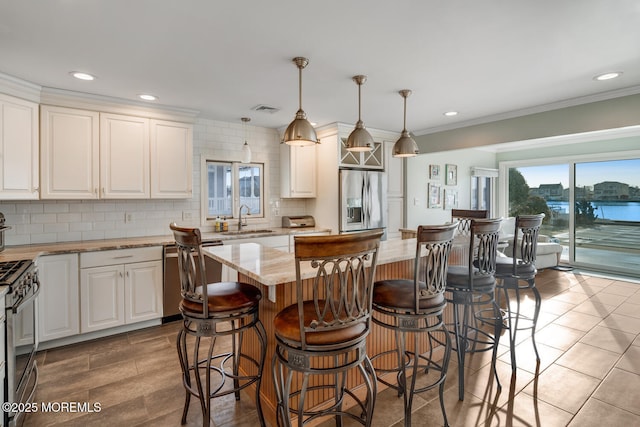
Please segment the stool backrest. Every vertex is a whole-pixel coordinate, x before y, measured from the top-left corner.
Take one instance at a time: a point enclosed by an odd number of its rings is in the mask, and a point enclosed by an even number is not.
[[[365,337],[369,330],[372,304],[373,283],[380,239],[384,231],[370,231],[338,235],[310,236],[294,236],[295,249],[298,312],[300,324],[302,350],[309,347],[305,337],[306,333],[336,331],[362,324],[364,331],[360,338]],[[301,266],[308,262],[315,271],[315,275],[312,279],[312,289],[306,291],[306,295],[311,295],[315,308],[311,318],[305,319],[304,301],[305,290],[301,274]],[[339,343],[344,346],[349,343]]]
[[[513,255],[513,274],[517,275],[518,267],[527,266],[535,264],[538,238],[540,228],[545,215],[544,213],[536,215],[520,215],[516,217],[513,241],[513,248],[515,248]]]
[[[181,285],[181,295],[183,299],[196,303],[203,304],[202,313],[204,318],[208,318],[208,303],[207,288],[205,264],[201,249],[201,231],[197,228],[178,227],[175,223],[171,223],[170,227],[173,232],[176,244],[178,260],[178,266]]]
[[[472,210],[456,209],[452,209],[451,214],[452,218],[452,222],[458,221],[458,233],[464,235],[469,235],[471,227],[471,219],[488,219],[488,210]]]
[[[502,219],[471,219],[469,254],[475,254],[469,257],[469,275],[471,288],[473,288],[473,281],[482,278],[495,275],[496,269],[496,262],[498,245],[500,233],[500,226]]]
[[[432,298],[444,292],[446,287],[446,283],[448,260],[455,232],[458,226],[457,222],[452,224],[427,226],[419,226],[417,230],[417,236],[416,253],[414,269],[414,293],[415,299],[414,312],[418,314],[421,299]],[[421,283],[426,286],[421,288]]]

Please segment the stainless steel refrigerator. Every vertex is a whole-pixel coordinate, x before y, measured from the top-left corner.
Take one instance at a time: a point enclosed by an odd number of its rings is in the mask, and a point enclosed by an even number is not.
[[[387,178],[385,173],[380,171],[356,170],[341,169],[339,172],[340,176],[340,233],[376,229],[384,229],[383,241],[386,238],[386,229],[387,223],[386,212]]]

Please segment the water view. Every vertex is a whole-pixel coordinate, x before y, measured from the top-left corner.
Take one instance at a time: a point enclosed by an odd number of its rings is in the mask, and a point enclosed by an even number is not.
[[[640,222],[640,202],[621,202],[605,201],[601,202],[595,201],[590,202],[594,208],[594,212],[599,220],[632,221],[636,221]],[[551,210],[559,214],[569,214],[569,202],[563,201],[547,201],[546,203]]]

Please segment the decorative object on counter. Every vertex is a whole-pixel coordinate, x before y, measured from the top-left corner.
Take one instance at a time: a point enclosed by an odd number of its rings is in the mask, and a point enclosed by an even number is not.
[[[440,178],[440,166],[438,165],[429,165],[429,178],[433,180],[439,180]]]
[[[375,282],[373,294],[373,322],[382,327],[395,331],[397,347],[373,356],[371,361],[375,364],[377,358],[397,357],[397,364],[392,368],[376,367],[376,373],[379,381],[395,390],[404,397],[404,426],[411,426],[412,405],[414,394],[425,392],[438,386],[440,403],[445,426],[448,425],[443,396],[451,349],[451,339],[443,319],[444,310],[447,304],[444,297],[448,260],[457,223],[439,226],[418,226],[413,279],[388,279]],[[434,341],[444,345],[444,355],[441,361],[432,359]],[[426,334],[428,338],[429,348],[421,348],[419,334]],[[389,382],[380,374],[396,373],[393,377],[398,381]],[[413,338],[413,342],[407,346],[408,335]],[[435,337],[441,333],[443,337]],[[409,365],[411,370],[407,376]]]
[[[302,110],[302,71],[309,63],[308,59],[303,57],[297,57],[292,59],[293,61],[299,69],[299,108],[295,116],[295,118],[288,126],[284,133],[283,142],[289,145],[302,146],[319,143],[315,130],[311,124],[307,119],[306,113]]]
[[[438,184],[428,183],[428,193],[427,197],[428,203],[428,208],[441,208],[441,186]]]
[[[420,152],[416,143],[411,137],[409,133],[406,128],[406,101],[407,97],[411,95],[411,90],[404,89],[398,92],[404,99],[404,114],[403,129],[400,137],[395,143],[393,147],[392,153],[393,157],[411,157],[415,156]]]
[[[445,167],[445,183],[446,185],[450,185],[452,186],[457,185],[457,166],[452,164],[446,164]]]
[[[350,151],[371,151],[373,147],[373,139],[370,133],[367,131],[361,118],[361,87],[366,81],[367,77],[364,75],[357,75],[352,78],[358,86],[358,120],[356,123],[355,128],[348,137],[346,145],[346,149]]]
[[[304,215],[300,216],[282,216],[282,228],[298,228],[311,227],[315,227],[315,220],[313,216],[309,215]]]
[[[279,425],[291,426],[290,415],[295,414],[298,418],[297,426],[301,426],[308,421],[314,422],[320,417],[335,417],[337,425],[342,425],[343,418],[350,418],[364,425],[371,426],[377,391],[377,386],[374,369],[367,354],[367,339],[371,325],[372,294],[378,253],[382,231],[370,231],[326,236],[295,236],[295,254],[297,301],[281,310],[275,317],[273,323],[276,340],[276,345],[272,363],[272,369],[277,401],[276,416]],[[310,264],[314,271],[312,297],[304,299],[301,269]],[[347,385],[347,376],[357,376],[362,379],[366,394],[357,396]],[[331,395],[332,404],[321,408],[313,407],[313,396],[320,393]],[[342,407],[345,399],[354,400],[358,409],[354,414]]]
[[[535,278],[537,271],[535,264],[539,230],[545,215],[543,213],[536,215],[522,215],[516,217],[513,232],[512,248],[516,248],[512,257],[498,257],[496,267],[496,278],[501,279],[496,286],[497,290],[503,290],[506,303],[507,321],[507,329],[509,330],[511,362],[512,372],[516,373],[516,331],[524,329],[531,329],[531,337],[537,363],[541,363],[535,339],[536,326],[541,304],[541,296],[535,284]],[[525,315],[520,309],[520,291],[530,290],[533,294],[535,303],[532,315]],[[511,297],[515,302],[515,309],[512,309],[510,302]],[[515,298],[509,296],[509,291],[515,292]]]
[[[454,209],[458,207],[458,191],[454,189],[444,189],[444,209]]]
[[[182,371],[185,396],[182,424],[186,423],[191,395],[199,399],[203,414],[203,426],[209,426],[212,413],[212,399],[234,393],[236,400],[240,400],[240,391],[255,384],[255,403],[261,427],[265,426],[260,397],[261,380],[267,346],[266,332],[259,318],[259,303],[263,295],[258,288],[247,283],[235,282],[206,283],[206,267],[202,253],[202,242],[200,229],[179,227],[173,222],[170,227],[174,234],[178,255],[182,299],[179,306],[183,317],[183,328],[178,332],[177,348]],[[253,331],[259,343],[259,358],[254,358],[247,354],[247,339],[243,339],[244,332]],[[213,353],[216,338],[230,335],[232,339],[231,350],[222,354]],[[199,345],[209,338],[209,345],[202,350]],[[188,347],[192,342],[193,350],[189,351]]]
[[[241,119],[243,123],[244,133],[244,140],[245,138],[244,144],[242,147],[242,152],[241,163],[250,163],[251,161],[252,155],[251,150],[248,144],[247,139],[247,132],[246,127],[247,123],[252,119],[246,117],[241,118]]]
[[[464,400],[465,358],[467,353],[492,351],[491,361],[498,391],[501,387],[496,368],[497,351],[503,324],[502,314],[495,299],[496,277],[495,279],[497,251],[500,233],[501,219],[473,219],[471,222],[466,265],[449,265],[447,273],[447,302],[453,305],[453,328],[455,341],[454,350],[457,354],[458,368],[458,381],[459,401]],[[493,325],[493,333],[489,332]]]

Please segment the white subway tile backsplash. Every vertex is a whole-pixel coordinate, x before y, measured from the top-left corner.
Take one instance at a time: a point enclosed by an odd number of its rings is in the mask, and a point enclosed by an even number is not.
[[[243,124],[204,119],[198,119],[194,125],[193,198],[188,200],[68,200],[0,202],[0,211],[6,216],[6,224],[13,227],[5,233],[5,244],[12,245],[73,241],[159,235],[170,235],[169,224],[172,220],[185,225],[200,226],[200,160],[201,154],[234,153],[239,160],[245,133]],[[307,213],[305,200],[279,199],[279,144],[280,134],[272,129],[247,126],[247,138],[255,158],[268,159],[269,200],[280,200],[279,216],[270,217],[269,226],[281,225],[281,215],[297,215]],[[125,213],[133,214],[132,222],[125,222]],[[190,212],[191,220],[183,220],[183,212]],[[271,207],[267,205],[266,212],[273,214]]]

